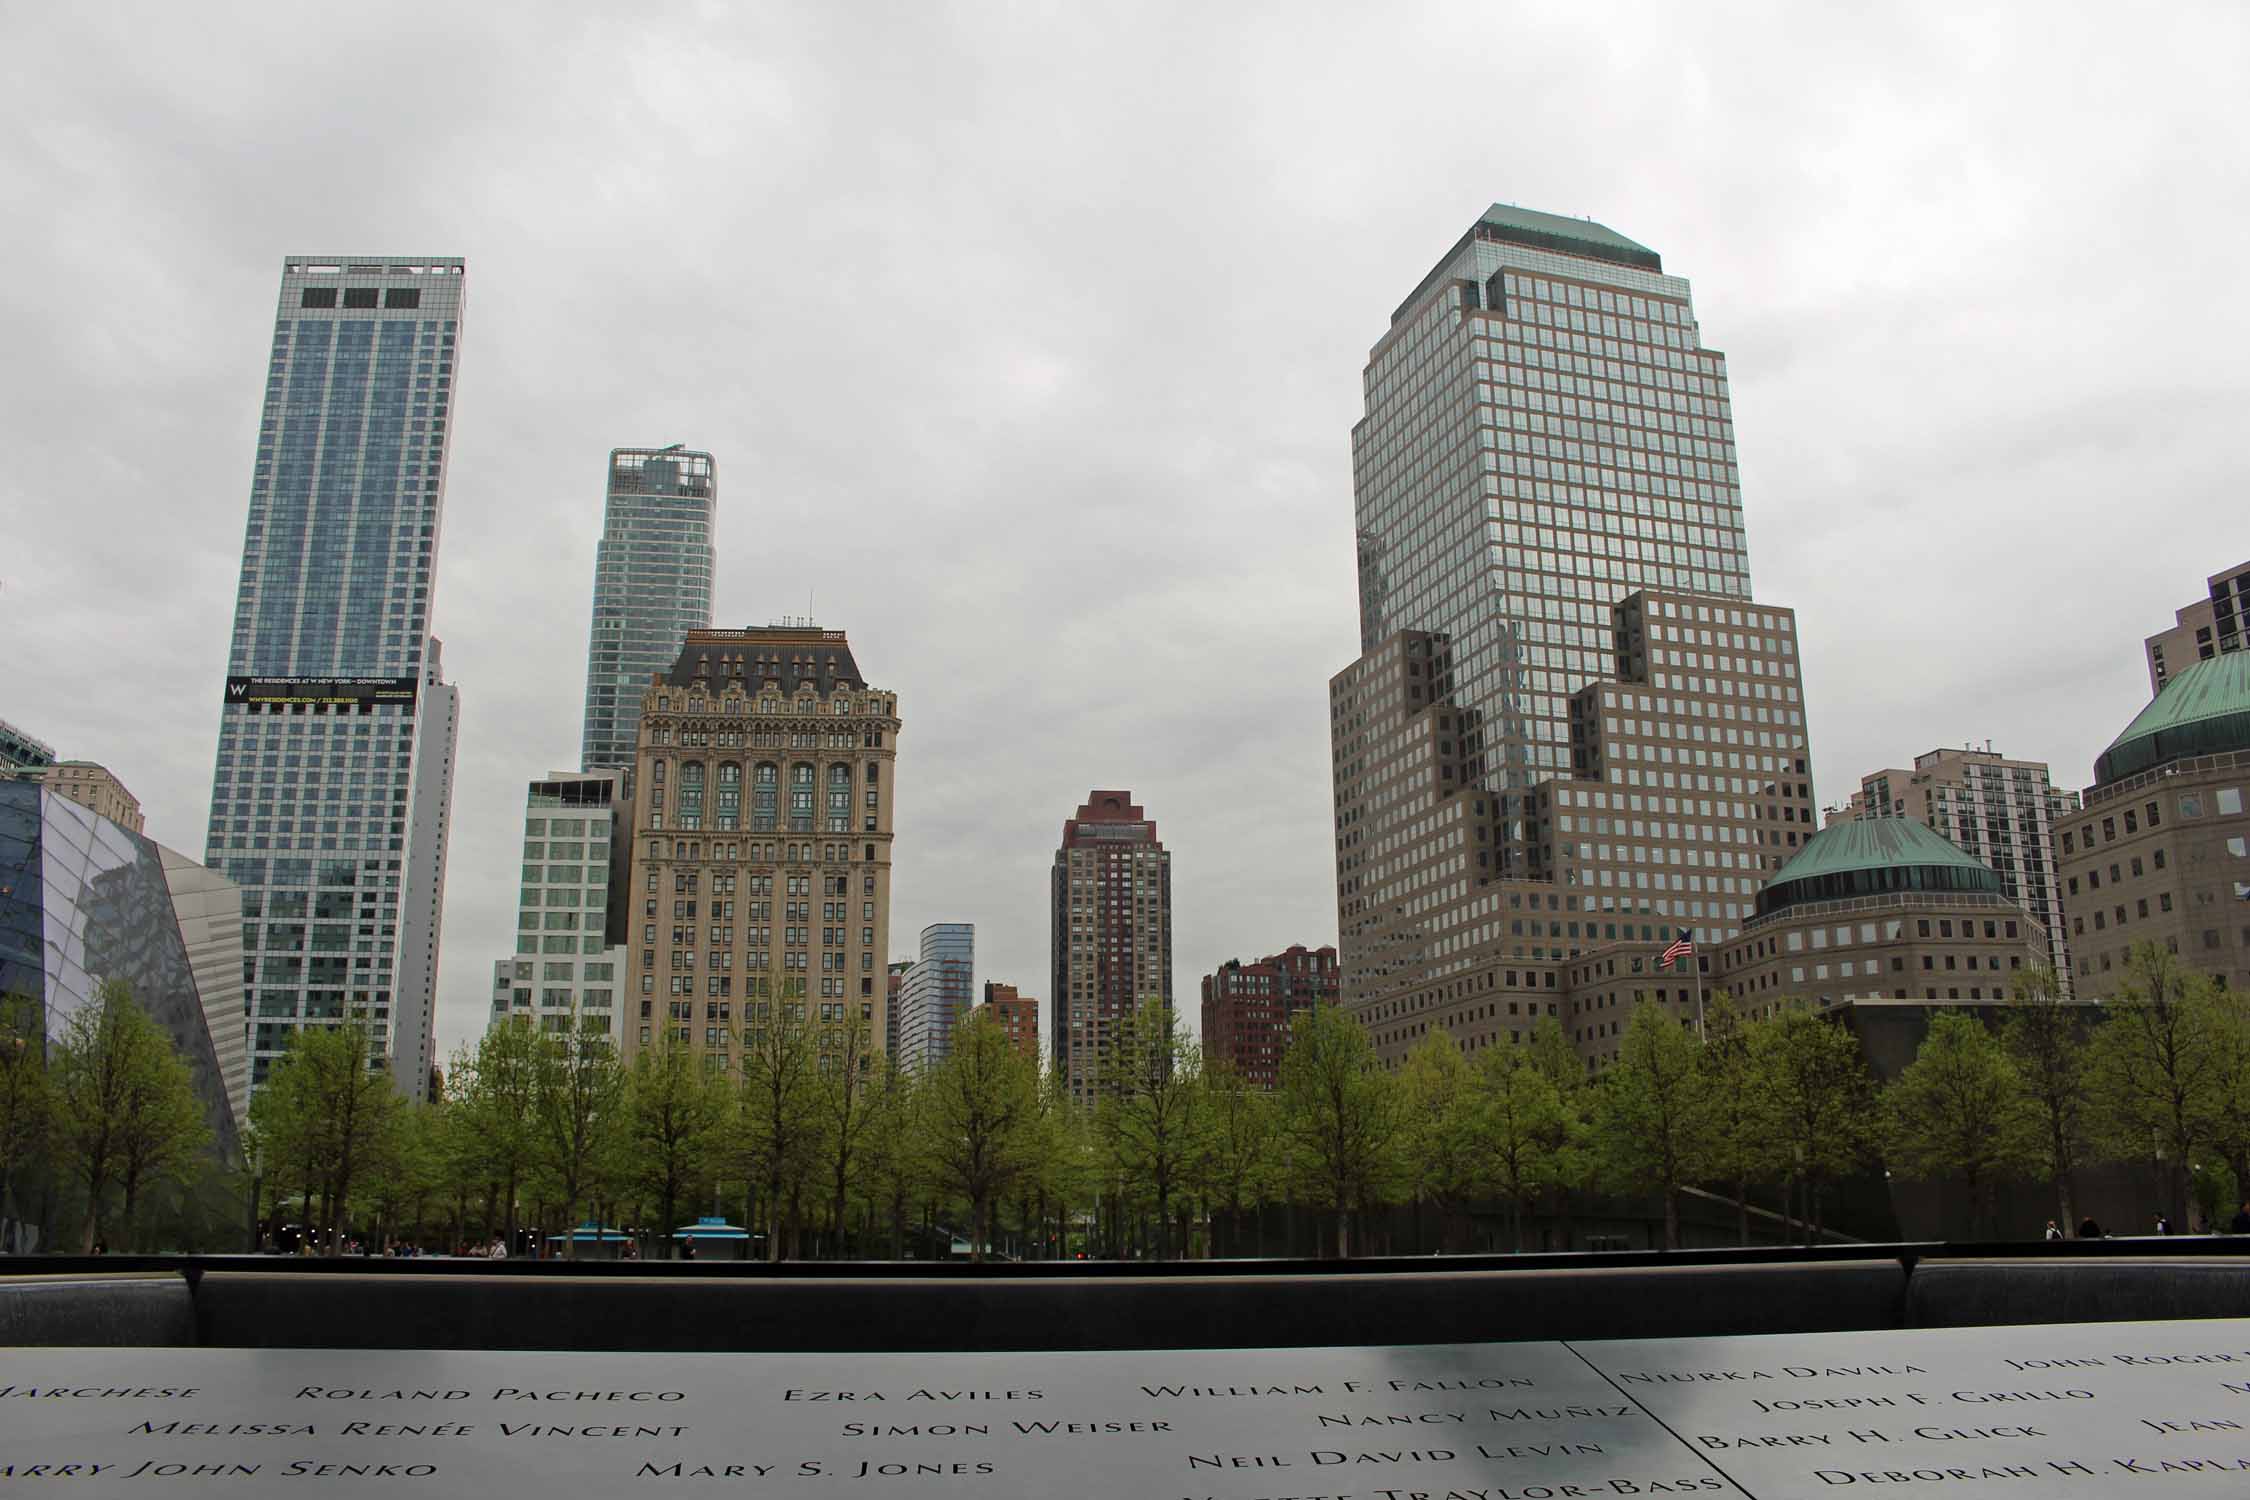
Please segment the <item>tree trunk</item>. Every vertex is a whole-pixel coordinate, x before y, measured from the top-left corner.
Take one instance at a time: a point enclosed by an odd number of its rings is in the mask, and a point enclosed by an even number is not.
[[[1348,1259],[1350,1254],[1350,1212],[1340,1194],[1336,1217],[1337,1259]]]
[[[1663,1191],[1666,1250],[1676,1250],[1680,1249],[1680,1226],[1677,1184],[1667,1183]]]
[[[1738,1228],[1738,1244],[1746,1248],[1750,1243],[1750,1237],[1747,1198],[1747,1180],[1745,1175],[1737,1178],[1737,1193],[1736,1197]]]

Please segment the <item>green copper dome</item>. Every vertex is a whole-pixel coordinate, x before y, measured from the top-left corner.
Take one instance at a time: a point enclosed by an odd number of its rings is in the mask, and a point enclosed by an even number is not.
[[[2096,785],[2106,785],[2181,758],[2250,749],[2250,652],[2235,651],[2195,662],[2172,678],[2096,761]]]
[[[1766,883],[1758,898],[1758,913],[1765,916],[1800,903],[1913,891],[2004,893],[1998,874],[1922,823],[1899,817],[1862,818],[1829,826],[1813,838]]]

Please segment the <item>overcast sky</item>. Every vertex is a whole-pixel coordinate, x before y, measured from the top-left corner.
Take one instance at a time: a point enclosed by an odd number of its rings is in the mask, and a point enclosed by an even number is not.
[[[1349,442],[1364,359],[1395,305],[1493,200],[1592,217],[1652,247],[1693,286],[1704,342],[1729,354],[1756,596],[1799,611],[1819,800],[1840,802],[1864,772],[1969,739],[2049,762],[2070,786],[2148,696],[2140,641],[2250,550],[2244,447],[2250,28],[2243,7],[1002,5],[56,5],[0,4],[0,717],[118,773],[143,802],[151,836],[200,856],[264,366],[283,257],[465,255],[469,304],[434,619],[464,705],[437,1022],[442,1051],[482,1029],[493,959],[510,953],[523,782],[575,762],[606,450],[682,441],[718,456],[718,623],[758,625],[811,609],[902,702],[892,953],[934,920],[974,921],[979,973],[1048,997],[1047,872],[1063,820],[1094,786],[1131,788],[1173,852],[1178,995],[1223,959],[1336,940],[1324,684],[1356,653]]]

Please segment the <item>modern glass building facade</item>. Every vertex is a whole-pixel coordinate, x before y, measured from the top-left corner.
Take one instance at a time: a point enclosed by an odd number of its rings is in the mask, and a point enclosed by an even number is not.
[[[1749,598],[1750,582],[1725,356],[1703,345],[1686,279],[1665,275],[1657,253],[1593,222],[1494,204],[1399,307],[1363,371],[1365,414],[1352,433],[1363,654],[1403,629],[1442,633],[1450,643],[1454,701],[1468,710],[1462,760],[1471,780],[1499,791],[1570,773],[1569,695],[1614,670],[1611,605],[1640,587]]]
[[[954,1031],[974,1003],[974,925],[967,923],[939,923],[924,928],[920,936],[919,956],[901,985],[898,1054],[902,1066],[919,1069],[937,1066],[949,1055]]]
[[[717,482],[712,455],[675,445],[661,449],[618,448],[610,453],[603,532],[598,546],[591,621],[581,761],[585,770],[634,766],[642,698],[655,674],[668,670],[678,658],[688,631],[712,627]]]
[[[397,1032],[426,1033],[433,1010],[445,822],[430,802],[449,793],[457,700],[441,679],[431,609],[464,302],[465,266],[459,258],[291,257],[284,267],[259,431],[214,778],[206,860],[242,887],[254,1085],[301,1025],[363,1019],[381,1045],[371,1064],[389,1067]],[[421,1098],[429,1081],[412,1045],[396,1079],[403,1094]]]
[[[617,1037],[617,1003],[628,958],[625,946],[624,877],[629,850],[615,836],[623,802],[621,771],[557,774],[528,784],[515,957],[496,961],[491,1025],[513,1018],[552,1032],[572,1029],[583,1016],[592,1030]]]
[[[239,1076],[244,1037],[240,950],[232,945],[238,922],[230,887],[209,871],[33,782],[0,781],[0,993],[38,996],[43,1004],[46,1038],[56,1038],[73,1013],[96,1001],[103,982],[119,979],[130,985],[135,1002],[167,1032],[186,1060],[217,1147],[231,1157],[237,1152],[237,1100],[229,1097],[229,1068]]]

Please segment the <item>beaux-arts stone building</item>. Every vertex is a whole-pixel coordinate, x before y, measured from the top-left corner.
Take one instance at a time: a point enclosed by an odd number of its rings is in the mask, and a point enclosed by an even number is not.
[[[628,1018],[622,1029],[627,1056],[671,1032],[723,1072],[733,1070],[757,1029],[780,1018],[818,1023],[866,1022],[878,1047],[885,1040],[894,785],[900,723],[896,695],[867,684],[844,632],[789,625],[747,629],[691,631],[673,668],[653,679],[641,705],[627,898]]]

